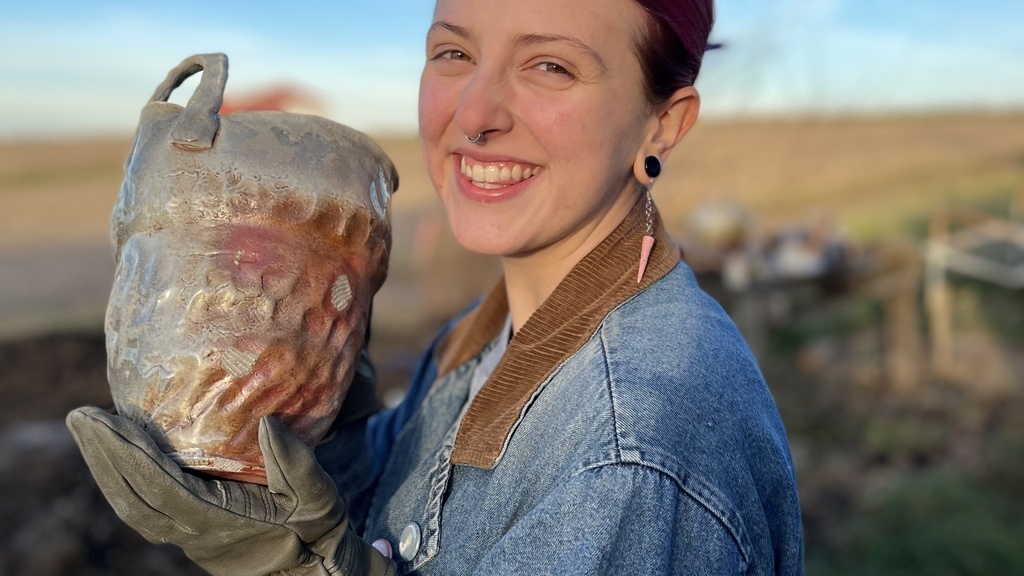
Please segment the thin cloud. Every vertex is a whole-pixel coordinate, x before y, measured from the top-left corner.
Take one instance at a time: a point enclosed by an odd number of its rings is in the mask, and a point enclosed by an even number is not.
[[[398,8],[368,3],[298,6],[283,13],[279,4],[223,4],[217,8],[232,17],[196,18],[188,8],[173,11],[140,4],[117,6],[102,3],[87,10],[71,4],[57,20],[26,3],[0,21],[0,75],[5,79],[0,95],[0,137],[132,132],[142,107],[168,70],[189,54],[223,50],[231,59],[229,94],[277,83],[294,83],[315,93],[328,107],[326,116],[368,132],[416,130],[416,88],[423,61],[423,38],[432,4],[429,0],[396,0]],[[714,39],[725,43],[725,49],[708,53],[699,84],[706,112],[713,115],[817,114],[938,108],[1024,108],[1024,35],[1016,34],[1024,3],[998,0],[982,5],[918,0],[896,3],[879,0],[720,0]],[[186,84],[175,93],[175,100],[183,103],[195,84]]]
[[[390,45],[367,45],[358,50],[340,48],[312,51],[300,49],[285,38],[265,36],[230,26],[201,25],[182,30],[175,22],[163,22],[135,15],[117,15],[86,23],[0,25],[0,54],[21,53],[19,58],[0,58],[0,72],[8,85],[0,95],[0,136],[132,132],[140,110],[168,70],[189,54],[222,51],[230,55],[229,92],[247,90],[273,83],[293,83],[309,89],[323,98],[333,118],[363,130],[415,130],[416,121],[416,90],[422,58],[420,51],[402,50]],[[171,101],[184,102],[195,85],[194,80],[178,89]]]

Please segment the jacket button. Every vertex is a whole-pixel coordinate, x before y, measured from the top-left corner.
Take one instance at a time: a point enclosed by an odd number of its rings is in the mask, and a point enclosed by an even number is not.
[[[399,544],[399,553],[402,558],[407,561],[411,561],[418,552],[421,542],[421,528],[416,522],[412,522],[405,527],[401,534]]]

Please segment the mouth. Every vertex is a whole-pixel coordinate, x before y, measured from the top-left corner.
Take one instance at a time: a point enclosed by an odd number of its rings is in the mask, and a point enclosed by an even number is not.
[[[463,155],[460,164],[460,170],[463,176],[469,179],[473,185],[481,189],[490,190],[498,189],[517,184],[534,177],[541,172],[541,166],[509,161],[485,162]]]

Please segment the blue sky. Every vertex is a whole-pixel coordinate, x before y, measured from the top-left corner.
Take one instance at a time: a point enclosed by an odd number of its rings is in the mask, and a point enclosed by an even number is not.
[[[373,133],[415,131],[416,87],[423,58],[422,44],[433,6],[433,0],[379,0],[316,2],[226,2],[180,1],[172,4],[114,0],[9,3],[0,19],[0,137],[123,134],[133,131],[139,111],[168,70],[189,54],[222,50],[231,57],[229,91],[243,92],[282,82],[296,83],[321,96],[330,118]],[[946,0],[717,0],[718,19],[713,36],[727,48],[708,54],[699,84],[707,116],[873,113],[943,109],[1024,110],[1024,4],[1021,0],[991,0],[981,3]],[[188,84],[177,91],[174,100],[183,101],[192,90]]]

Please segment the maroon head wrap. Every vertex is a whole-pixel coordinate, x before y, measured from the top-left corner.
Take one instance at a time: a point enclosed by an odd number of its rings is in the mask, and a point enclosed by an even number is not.
[[[697,58],[701,58],[706,49],[714,19],[713,0],[636,0],[639,4],[653,16],[662,20],[668,25],[690,53]]]
[[[653,74],[654,85],[650,87],[655,94],[670,93],[682,86],[692,84],[698,73],[706,50],[714,19],[713,0],[635,0],[639,5],[653,17],[654,23],[646,41],[654,45],[639,47],[641,53],[647,55],[642,60],[646,67],[655,66],[676,68],[669,75],[673,79],[663,78],[674,86],[662,85],[658,78],[662,73],[646,69],[645,74]]]

